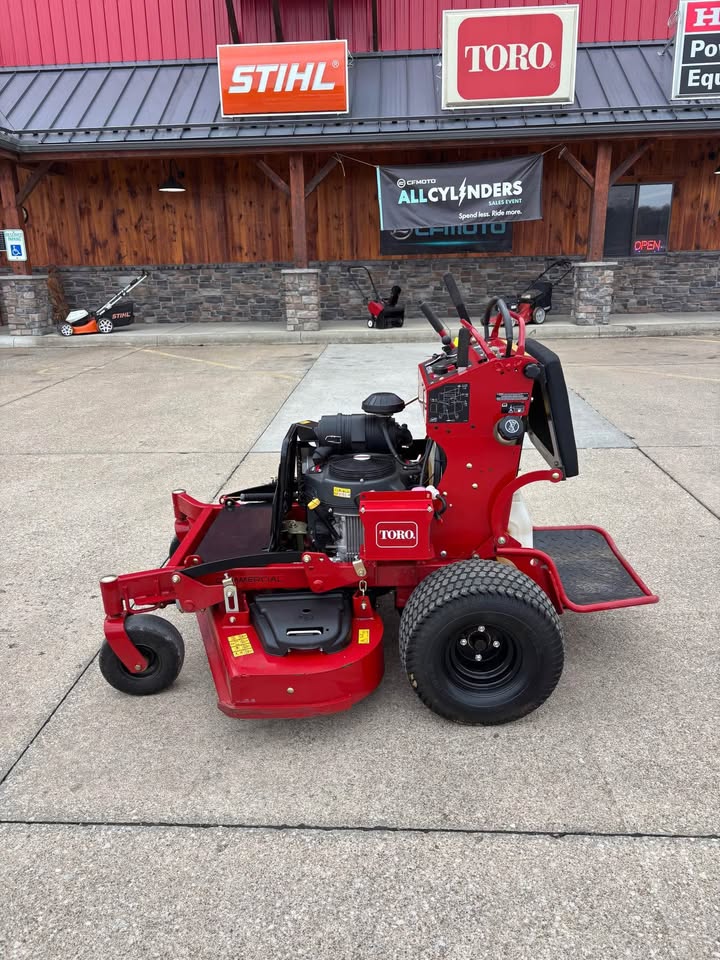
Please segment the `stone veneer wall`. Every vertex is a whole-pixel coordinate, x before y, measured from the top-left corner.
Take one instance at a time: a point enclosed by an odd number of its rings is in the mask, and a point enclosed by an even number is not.
[[[258,321],[285,324],[282,269],[293,266],[285,263],[259,264],[239,264],[164,266],[151,268],[150,277],[130,295],[136,304],[137,322],[141,322]],[[407,317],[420,316],[416,303],[427,298],[443,317],[453,316],[441,277],[449,269],[459,284],[473,313],[478,314],[491,294],[514,297],[550,262],[552,258],[495,257],[361,261],[371,269],[381,294],[387,295],[395,282],[403,288],[402,301],[407,305]],[[614,273],[613,313],[720,310],[720,253],[692,252],[620,259]],[[70,308],[99,306],[140,271],[140,267],[62,267],[60,271]],[[310,265],[320,269],[320,297],[323,322],[366,320],[365,302],[347,276],[348,263],[328,262]],[[570,275],[555,291],[553,316],[570,316],[572,308],[573,279]]]
[[[48,278],[46,274],[21,275],[0,274],[0,322],[7,325],[9,335],[17,336],[46,334],[53,329],[52,312],[48,292]]]
[[[613,313],[677,312],[720,311],[720,252],[686,252],[628,258],[612,258],[618,263],[614,277]]]

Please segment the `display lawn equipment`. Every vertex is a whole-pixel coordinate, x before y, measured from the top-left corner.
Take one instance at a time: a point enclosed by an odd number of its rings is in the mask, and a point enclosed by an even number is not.
[[[402,290],[400,286],[394,285],[391,289],[390,297],[385,298],[381,297],[370,271],[366,266],[359,265],[348,268],[348,274],[366,303],[369,315],[366,325],[370,328],[385,329],[403,327],[405,308],[397,305]],[[358,277],[358,273],[366,278],[369,285],[369,289],[364,288],[363,284]]]
[[[67,336],[99,333],[104,334],[110,334],[115,327],[131,325],[134,321],[134,305],[132,301],[122,302],[124,297],[148,277],[148,273],[144,272],[128,283],[125,287],[99,308],[92,312],[81,309],[70,311],[64,321],[58,325],[58,332],[63,336]]]
[[[554,260],[547,268],[532,281],[528,287],[518,298],[516,302],[510,304],[510,309],[522,317],[526,324],[541,324],[545,322],[548,313],[552,308],[552,292],[554,287],[564,279],[574,269],[574,264],[569,258]]]
[[[562,482],[579,472],[567,391],[559,358],[543,344],[525,339],[525,320],[496,298],[487,306],[482,333],[473,326],[451,275],[444,278],[461,320],[457,344],[426,302],[420,308],[442,340],[442,351],[419,364],[419,400],[424,411],[427,435],[419,440],[393,419],[406,405],[393,393],[374,393],[363,402],[363,414],[325,416],[291,425],[283,441],[276,481],[222,496],[219,503],[202,503],[179,489],[172,493],[176,532],[164,567],[101,579],[106,639],[99,659],[103,675],[113,687],[130,694],[152,694],[172,684],[183,664],[184,646],[178,630],[153,612],[171,605],[197,615],[221,710],[236,718],[289,718],[331,713],[348,708],[377,688],[383,673],[382,622],[376,608],[379,596],[390,593],[401,611],[399,656],[410,683],[426,706],[442,716],[461,723],[492,724],[518,719],[543,703],[557,684],[563,665],[563,637],[558,615],[565,611],[590,612],[657,602],[605,532],[596,526],[532,527],[519,491],[530,482]],[[547,468],[518,475],[523,435],[527,434],[545,459]]]

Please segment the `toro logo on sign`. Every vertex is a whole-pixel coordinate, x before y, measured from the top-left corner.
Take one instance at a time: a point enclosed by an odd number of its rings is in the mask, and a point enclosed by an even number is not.
[[[568,6],[501,9],[473,11],[445,11],[443,21],[443,108],[489,106],[513,103],[556,103],[573,101],[578,19],[578,6]]]
[[[343,40],[288,43],[218,45],[218,67],[222,113],[224,117],[277,114],[318,113],[344,113],[348,112],[347,42]]]
[[[399,522],[395,523],[381,522],[376,524],[376,545],[381,548],[412,548],[417,547],[419,541],[418,536],[418,526],[416,522]]]

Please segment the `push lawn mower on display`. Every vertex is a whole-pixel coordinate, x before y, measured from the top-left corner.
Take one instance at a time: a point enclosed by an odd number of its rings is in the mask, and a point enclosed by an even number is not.
[[[444,278],[461,321],[456,343],[427,303],[420,307],[441,340],[442,350],[419,364],[419,401],[425,414],[426,436],[416,439],[395,418],[407,404],[392,392],[373,393],[363,403],[363,413],[332,415],[292,424],[284,438],[276,481],[222,496],[219,503],[201,503],[182,490],[172,492],[176,532],[166,564],[160,568],[100,580],[106,619],[99,667],[108,683],[127,694],[153,694],[171,685],[182,667],[185,646],[177,628],[153,612],[172,605],[197,616],[222,712],[241,718],[290,718],[332,713],[349,707],[376,689],[383,675],[383,623],[377,610],[378,598],[389,593],[401,611],[399,656],[412,689],[431,710],[451,720],[475,725],[513,721],[540,706],[555,688],[563,667],[563,634],[558,615],[566,609],[582,613],[652,603],[657,599],[618,551],[607,532],[595,526],[532,526],[520,490],[531,482],[559,483],[579,474],[567,389],[558,357],[543,344],[525,339],[525,320],[496,298],[488,303],[482,333],[472,323],[451,275]],[[518,475],[524,434],[528,436],[546,461],[546,468]]]
[[[552,263],[537,277],[532,281],[528,287],[518,298],[516,302],[510,304],[511,309],[521,316],[526,323],[541,324],[545,322],[548,313],[552,308],[552,289],[565,278],[574,268],[573,262],[568,259],[558,259]]]
[[[371,273],[367,267],[361,265],[348,267],[348,274],[366,303],[369,314],[367,322],[367,327],[382,329],[402,327],[404,323],[404,307],[398,306],[399,297],[402,291],[401,287],[394,285],[391,289],[390,297],[382,298],[375,284]],[[365,280],[368,285],[367,290],[364,285]]]
[[[63,336],[69,337],[75,335],[100,333],[105,334],[111,333],[115,327],[131,325],[134,321],[134,305],[132,301],[122,302],[123,298],[147,278],[148,273],[142,273],[129,283],[125,287],[99,308],[93,312],[82,309],[70,311],[64,321],[58,325],[58,332]]]

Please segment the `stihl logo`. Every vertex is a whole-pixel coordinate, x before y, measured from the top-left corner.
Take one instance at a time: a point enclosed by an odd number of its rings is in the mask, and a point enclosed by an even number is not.
[[[470,59],[471,65],[468,72],[474,73],[481,72],[485,69],[495,72],[507,70],[512,71],[543,70],[551,64],[553,56],[552,49],[547,43],[537,42],[530,47],[524,43],[515,43],[505,46],[499,44],[472,46],[465,47],[465,57]]]
[[[301,91],[327,91],[334,90],[336,86],[335,82],[327,82],[323,80],[327,63],[323,61],[302,64],[298,62],[287,64],[238,65],[233,72],[229,93],[234,94],[246,94],[254,90],[261,94],[270,89],[274,92],[291,92],[297,89]]]
[[[376,526],[376,545],[379,547],[414,547],[418,545],[418,527],[416,522],[407,522],[405,523],[378,523]]]
[[[223,117],[254,115],[312,113],[344,113],[348,111],[347,45],[345,40],[330,41],[231,45],[219,45],[218,50],[219,78]]]
[[[574,78],[579,7],[572,4],[540,7],[462,11],[445,9],[443,16],[443,108],[500,104],[544,102],[571,102],[574,97]]]

